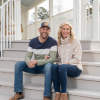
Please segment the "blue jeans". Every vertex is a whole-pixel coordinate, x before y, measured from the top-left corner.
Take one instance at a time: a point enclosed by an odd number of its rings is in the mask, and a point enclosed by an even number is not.
[[[23,71],[28,73],[37,74],[43,73],[45,77],[44,90],[44,96],[49,97],[50,97],[51,89],[51,83],[52,85],[51,78],[51,74],[52,66],[54,66],[50,63],[45,64],[47,65],[40,66],[36,66],[33,68],[29,68],[24,61],[19,61],[21,62],[17,62],[15,65],[15,75],[14,88],[14,92],[22,92],[23,90]]]
[[[55,92],[60,92],[60,84],[61,86],[61,93],[66,93],[67,91],[67,76],[72,77],[76,77],[80,75],[82,71],[77,68],[76,66],[65,64],[60,65],[56,64],[54,66],[53,64],[52,71],[52,78],[54,86]]]

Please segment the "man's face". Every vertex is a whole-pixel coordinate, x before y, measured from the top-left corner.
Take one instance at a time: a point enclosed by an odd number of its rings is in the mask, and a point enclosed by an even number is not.
[[[38,29],[40,33],[40,36],[44,39],[48,38],[48,36],[51,31],[48,27],[43,27]]]

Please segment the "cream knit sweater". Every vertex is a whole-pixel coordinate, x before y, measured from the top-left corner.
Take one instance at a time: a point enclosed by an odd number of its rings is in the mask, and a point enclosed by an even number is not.
[[[83,71],[82,64],[81,63],[82,51],[80,42],[76,37],[72,43],[70,41],[70,37],[69,35],[66,39],[62,39],[61,37],[61,45],[58,45],[58,54],[61,60],[62,65],[63,64],[68,62],[71,64],[69,65],[74,65],[78,68]]]

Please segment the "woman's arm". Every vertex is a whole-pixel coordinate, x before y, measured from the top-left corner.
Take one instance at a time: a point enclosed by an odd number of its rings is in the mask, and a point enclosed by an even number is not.
[[[69,62],[69,64],[77,64],[81,61],[82,55],[82,50],[80,42],[77,38],[75,41],[75,46],[72,54],[72,58]]]

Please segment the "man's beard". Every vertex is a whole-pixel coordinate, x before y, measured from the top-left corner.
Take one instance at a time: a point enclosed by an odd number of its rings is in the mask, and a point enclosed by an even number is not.
[[[41,36],[43,39],[47,39],[48,38],[48,34],[46,32],[46,37],[43,37],[42,33],[41,32]]]

